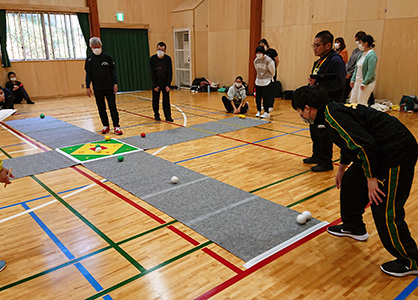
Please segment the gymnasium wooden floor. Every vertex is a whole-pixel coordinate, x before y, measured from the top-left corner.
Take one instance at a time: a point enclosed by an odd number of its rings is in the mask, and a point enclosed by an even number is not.
[[[7,268],[0,273],[0,299],[289,299],[391,299],[418,298],[416,277],[394,278],[381,272],[379,265],[393,258],[381,246],[369,209],[364,213],[370,238],[367,242],[357,242],[349,238],[336,238],[323,231],[304,239],[249,269],[243,267],[244,262],[202,236],[132,195],[81,166],[14,180],[12,185],[0,189],[0,258],[6,260]],[[314,218],[336,224],[339,220],[339,193],[334,184],[335,171],[318,174],[310,173],[310,166],[302,164],[302,159],[311,155],[311,143],[307,127],[292,108],[289,101],[277,99],[269,124],[151,150],[150,153],[300,212],[310,210]],[[191,94],[187,91],[171,91],[171,100],[174,123],[153,121],[149,90],[144,92],[119,94],[117,98],[124,137],[228,118],[233,116],[224,112],[219,93]],[[18,113],[6,120],[35,117],[42,113],[97,133],[101,128],[94,100],[86,97],[59,100],[38,100],[36,105],[17,105]],[[0,125],[0,159],[41,153],[46,147],[17,132],[12,131]],[[412,213],[418,209],[418,184],[415,184],[406,206],[407,214],[406,218],[413,235],[418,240],[418,221]],[[392,112],[403,122],[418,136],[418,117],[414,114]],[[253,97],[248,97],[251,112],[246,115],[252,118],[256,112]],[[334,156],[337,166],[339,155],[335,147]],[[18,214],[35,208],[31,213]]]

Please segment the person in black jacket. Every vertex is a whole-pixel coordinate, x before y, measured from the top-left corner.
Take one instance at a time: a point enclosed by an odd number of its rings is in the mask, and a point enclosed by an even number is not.
[[[331,101],[342,102],[343,92],[346,74],[345,69],[345,64],[341,56],[332,48],[333,44],[333,35],[328,31],[321,31],[316,35],[312,46],[314,50],[315,55],[321,57],[313,64],[312,72],[308,80],[310,85],[315,86],[320,86],[326,90]],[[304,159],[304,163],[311,164],[319,164],[310,169],[314,172],[321,172],[328,171],[333,169],[332,160],[332,143],[323,124],[314,125],[310,124],[310,131],[311,137],[313,144],[313,153],[312,157]]]
[[[110,132],[108,114],[107,116],[105,99],[106,97],[110,112],[114,128],[114,132],[117,136],[123,134],[119,124],[119,116],[116,105],[116,99],[115,95],[118,90],[116,71],[114,62],[110,56],[102,52],[102,41],[97,37],[91,37],[89,43],[93,53],[93,54],[87,57],[85,64],[86,78],[86,93],[90,98],[92,95],[92,91],[90,87],[90,83],[93,83],[94,94],[99,112],[100,119],[103,125],[102,134]]]
[[[341,189],[340,198],[342,224],[329,227],[328,232],[333,235],[341,237],[349,237],[361,241],[367,240],[368,236],[362,217],[366,206],[370,203],[375,224],[380,238],[385,249],[397,259],[381,264],[382,271],[390,275],[401,277],[408,275],[418,275],[418,250],[406,224],[404,206],[410,192],[414,175],[414,170],[418,155],[418,145],[412,133],[396,118],[363,105],[338,103],[329,100],[327,93],[319,87],[304,86],[295,91],[292,101],[292,105],[302,118],[313,124],[324,124],[333,141],[341,150],[341,161],[335,180],[337,188]]]
[[[0,104],[2,109],[14,109],[13,95],[12,94],[7,88],[2,88],[0,85]]]
[[[25,99],[27,104],[36,104],[30,98],[23,85],[19,80],[18,82],[16,76],[15,72],[9,72],[8,75],[9,82],[6,83],[6,88],[12,93],[14,100],[13,98],[14,103],[20,104],[21,103],[23,99]]]
[[[157,45],[157,53],[150,57],[150,63],[152,83],[152,103],[154,114],[155,120],[159,121],[161,120],[159,112],[159,103],[160,91],[163,95],[163,108],[165,120],[169,122],[173,122],[171,115],[170,97],[169,96],[170,86],[172,78],[172,61],[170,57],[166,53],[166,44],[163,42],[159,42]]]

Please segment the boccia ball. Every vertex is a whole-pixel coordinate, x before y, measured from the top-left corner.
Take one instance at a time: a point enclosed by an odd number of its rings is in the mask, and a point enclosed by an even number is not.
[[[99,147],[95,148],[95,152],[99,153],[103,150],[102,149],[99,145]]]
[[[141,134],[142,139],[143,138],[147,135],[143,132]]]
[[[110,136],[105,136],[105,140],[108,141],[110,140]]]
[[[95,147],[96,148],[101,147],[101,145],[100,144],[96,144]]]
[[[244,119],[246,118],[246,116],[241,114],[240,113],[239,118]]]
[[[44,114],[40,114],[40,118],[44,118],[46,116]]]
[[[119,155],[117,159],[120,163],[121,162],[124,160],[124,156],[120,155],[120,157]]]
[[[172,176],[170,180],[172,182],[170,183],[177,184],[179,182],[179,178],[176,176]]]
[[[311,212],[307,211],[305,211],[301,214],[305,216],[306,220],[310,220],[312,217],[312,216]]]
[[[306,218],[303,214],[299,214],[296,219],[296,221],[300,224],[305,224],[306,222]]]

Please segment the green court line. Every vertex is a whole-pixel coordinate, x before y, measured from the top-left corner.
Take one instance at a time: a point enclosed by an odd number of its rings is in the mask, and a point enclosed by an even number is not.
[[[135,275],[117,284],[91,296],[85,299],[85,300],[89,300],[96,299],[105,295],[138,279],[146,275],[167,265],[184,257],[205,247],[213,243],[212,241],[208,241],[194,248],[172,258],[156,266],[151,268],[140,274]]]
[[[15,282],[9,284],[0,288],[0,292],[18,285],[22,284],[26,282],[37,278],[52,272],[63,268],[67,266],[72,265],[87,258],[94,256],[100,253],[108,250],[113,248],[110,245],[105,247],[97,250],[93,252],[67,262],[47,270],[38,273]],[[173,221],[166,223],[146,231],[126,239],[119,242],[116,244],[120,245],[135,239],[153,232],[178,222],[177,220],[173,220]]]
[[[0,150],[6,157],[11,158],[12,158],[9,154],[0,147]]]
[[[304,174],[309,172],[312,170],[309,170],[302,172],[291,176],[280,180],[269,184],[253,190],[251,191],[249,191],[249,193],[253,193],[269,187],[277,184],[288,180]]]
[[[54,192],[47,186],[41,181],[33,175],[29,176],[32,178],[39,184],[55,198],[59,201],[68,209],[89,227],[104,240],[117,251],[134,266],[142,273],[147,270],[142,266],[132,257],[121,248],[106,235],[95,226],[83,216],[64,200]]]
[[[336,187],[335,185],[332,186],[327,188],[316,193],[302,199],[286,206],[289,208],[292,207],[303,202],[315,197]]]

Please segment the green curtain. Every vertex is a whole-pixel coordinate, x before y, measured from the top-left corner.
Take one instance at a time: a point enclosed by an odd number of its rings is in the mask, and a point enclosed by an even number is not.
[[[92,52],[89,46],[90,33],[89,14],[87,13],[77,13],[78,20],[87,46],[87,56],[91,55],[92,53]]]
[[[6,42],[7,38],[6,17],[6,11],[4,10],[0,10],[0,38],[1,56],[1,60],[3,68],[10,67],[11,67],[10,61],[9,58],[7,51],[7,46]]]
[[[150,75],[149,54],[148,31],[145,29],[113,29],[101,28],[101,38],[103,45],[103,51],[111,56],[116,65],[119,89],[121,91],[130,91],[151,89],[152,83]]]

